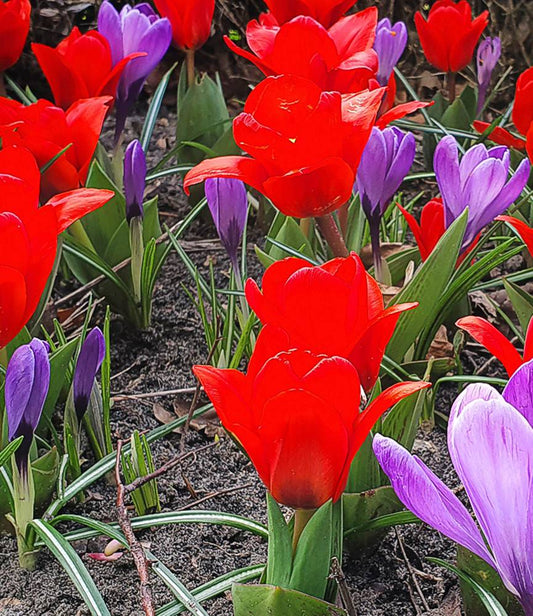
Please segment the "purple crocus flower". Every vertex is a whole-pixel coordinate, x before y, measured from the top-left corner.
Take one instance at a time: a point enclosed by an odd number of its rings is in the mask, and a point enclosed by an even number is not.
[[[6,370],[5,387],[5,404],[8,426],[8,436],[9,442],[23,435],[23,441],[15,453],[15,459],[19,473],[23,479],[27,477],[28,463],[28,456],[34,434],[39,422],[50,384],[50,365],[48,355],[48,346],[42,341],[34,338],[29,344],[18,347],[13,354]]]
[[[390,78],[392,72],[403,53],[406,47],[408,39],[407,27],[404,23],[400,21],[392,25],[390,19],[384,18],[377,23],[375,40],[373,46],[378,56],[379,62],[379,67],[377,75],[377,80],[381,86],[386,86]]]
[[[246,189],[242,181],[233,179],[221,178],[206,179],[205,186],[205,192],[209,208],[217,231],[223,245],[227,252],[235,272],[239,272],[239,264],[237,255],[238,249],[245,227],[248,207]]]
[[[413,164],[416,150],[415,139],[413,133],[405,133],[395,127],[388,127],[382,130],[374,127],[369,140],[363,152],[356,176],[356,186],[359,193],[362,208],[369,222],[376,275],[381,281],[381,261],[379,239],[379,229],[380,221],[396,192]]]
[[[126,205],[126,218],[129,224],[134,217],[138,217],[142,219],[144,215],[143,204],[147,167],[145,154],[139,140],[134,140],[128,146],[125,152],[123,181]]]
[[[520,195],[528,180],[531,165],[527,159],[523,160],[512,177],[508,179],[510,168],[510,152],[507,147],[497,146],[489,149],[481,143],[471,148],[465,153],[460,162],[457,142],[453,136],[446,136],[438,143],[434,157],[434,168],[438,185],[443,199],[446,229],[468,206],[469,210],[467,225],[461,250],[466,250],[485,226],[506,210]]]
[[[159,17],[148,3],[142,3],[134,7],[126,5],[118,12],[109,1],[105,0],[101,5],[98,15],[98,31],[107,38],[111,49],[113,65],[115,65],[127,55],[137,52],[145,53],[145,56],[133,59],[126,67],[119,82],[115,104],[116,112],[116,122],[115,137],[117,141],[124,128],[126,118],[139,95],[147,77],[159,63],[168,49],[172,38],[172,28],[168,19]]]
[[[374,439],[374,452],[400,500],[422,520],[483,559],[499,573],[507,589],[519,599],[527,616],[533,616],[533,367],[533,361],[523,365],[511,378],[502,395],[489,385],[481,384],[468,386],[456,400],[451,411],[448,428],[448,447],[453,464],[469,498],[477,523],[454,493],[418,459],[393,440],[377,435]]]
[[[478,96],[477,113],[481,111],[484,105],[487,92],[491,79],[493,71],[501,55],[501,42],[499,37],[487,37],[479,44],[477,52],[477,69],[478,91]]]
[[[97,374],[103,361],[105,354],[105,339],[100,329],[96,327],[90,331],[82,345],[77,361],[73,381],[73,392],[74,408],[79,422],[87,410],[91,394]]]

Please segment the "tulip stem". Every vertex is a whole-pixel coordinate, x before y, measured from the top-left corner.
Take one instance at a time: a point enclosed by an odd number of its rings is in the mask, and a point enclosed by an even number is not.
[[[300,537],[305,527],[315,512],[315,509],[296,509],[294,516],[294,525],[292,545],[293,555],[295,554]]]
[[[4,348],[0,348],[0,366],[7,368],[9,357],[8,359],[8,354],[7,347],[2,347]]]
[[[338,216],[341,232],[344,239],[346,240],[348,233],[349,204],[348,200],[338,211]]]
[[[447,73],[448,100],[451,105],[453,103],[456,97],[456,73],[451,71]]]
[[[195,53],[194,49],[186,49],[186,62],[187,76],[188,86],[190,87],[193,85],[195,77]]]
[[[0,71],[0,96],[2,97],[6,97],[7,99],[7,92],[5,84],[4,75],[4,73]]]
[[[308,218],[301,218],[300,221],[300,229],[304,235],[305,237],[309,238],[310,234],[311,226],[311,218],[306,217]]]
[[[349,253],[343,238],[332,215],[328,213],[327,215],[316,218],[317,223],[324,238],[327,242],[335,257],[348,257]]]

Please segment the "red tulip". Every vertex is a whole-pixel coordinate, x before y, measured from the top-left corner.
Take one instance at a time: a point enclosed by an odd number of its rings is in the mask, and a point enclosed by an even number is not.
[[[246,282],[245,291],[248,302],[263,324],[273,326],[284,332],[287,338],[285,349],[296,347],[308,349],[315,353],[347,358],[357,370],[361,383],[368,392],[376,382],[385,349],[393,333],[401,312],[417,307],[416,303],[400,304],[384,309],[383,296],[377,283],[366,271],[358,256],[353,252],[350,257],[334,259],[320,266],[313,266],[303,259],[289,258],[274,263],[264,273],[261,292],[256,283],[250,279]]]
[[[267,325],[260,335],[246,375],[234,370],[217,369],[210,366],[195,366],[193,370],[210,398],[225,428],[236,437],[248,454],[262,480],[277,501],[295,509],[316,509],[328,500],[337,501],[343,492],[352,460],[374,424],[385,410],[404,397],[430,385],[423,382],[399,384],[385,391],[364,410],[360,411],[360,385],[358,373],[350,362],[340,357],[330,357],[295,348],[270,355],[272,342]]]
[[[244,50],[233,43],[229,37],[224,37],[227,45],[238,54],[254,63],[266,76],[285,74],[299,75],[313,81],[323,90],[345,93],[356,92],[369,88],[369,79],[375,79],[378,68],[378,55],[372,48],[377,22],[377,9],[373,7],[352,15],[342,18],[328,30],[312,17],[299,16],[280,26],[271,13],[260,15],[259,21],[253,20],[248,23],[246,34],[248,44],[253,53]]]
[[[504,128],[500,127],[495,127],[490,134],[490,139],[496,143],[521,150],[527,150],[530,159],[533,161],[533,67],[532,66],[520,75],[517,81],[512,115],[513,123],[520,134],[523,138],[516,137]],[[483,133],[490,125],[489,123],[476,121],[473,126],[478,132]]]
[[[447,72],[457,72],[464,68],[471,62],[475,48],[483,31],[488,23],[488,11],[484,11],[472,21],[471,7],[467,0],[461,0],[456,3],[452,0],[437,0],[431,9],[426,20],[419,11],[415,15],[415,23],[422,47],[428,61],[439,70]]]
[[[8,0],[0,3],[0,73],[9,68],[17,62],[22,52],[30,27],[31,5],[29,0]]]
[[[460,328],[466,331],[479,343],[483,346],[503,364],[509,376],[509,377],[524,363],[533,359],[533,319],[530,320],[526,336],[523,357],[508,339],[493,325],[483,318],[472,316],[459,319],[455,324]]]
[[[204,160],[186,175],[184,185],[187,192],[191,186],[211,177],[226,177],[240,179],[270,198],[276,207],[286,215],[299,217],[322,216],[339,208],[350,198],[356,171],[363,150],[368,140],[383,94],[382,90],[341,96],[338,92],[324,92],[313,82],[298,76],[283,75],[278,77],[268,77],[250,93],[242,113],[233,121],[233,132],[236,143],[253,157],[229,156]]]
[[[167,17],[172,26],[173,36],[173,40],[176,46],[184,50],[188,49],[193,50],[202,47],[209,37],[211,32],[211,24],[213,17],[215,4],[215,0],[155,0],[155,4],[162,17]]]
[[[100,135],[104,119],[111,101],[108,96],[77,101],[66,112],[43,99],[34,104],[25,106],[15,101],[0,97],[0,135],[5,145],[21,144],[31,151],[41,168],[51,161],[58,153],[71,144],[71,147],[50,166],[43,175],[41,183],[41,200],[43,201],[58,193],[77,188],[85,183],[89,166]]]
[[[119,81],[123,71],[128,63],[133,59],[145,55],[144,53],[133,53],[125,57],[113,66],[111,50],[109,43],[105,37],[96,31],[90,31],[82,35],[76,26],[69,35],[54,48],[41,44],[32,44],[32,49],[51,88],[56,105],[66,110],[75,102],[82,99],[105,96],[115,97]]]
[[[496,218],[496,220],[502,221],[506,222],[512,226],[516,231],[525,244],[530,254],[533,256],[533,228],[528,226],[525,222],[517,218],[505,215],[501,215]]]
[[[326,28],[328,28],[338,21],[356,2],[356,0],[264,0],[273,16],[280,25],[298,16],[310,16]]]
[[[441,198],[435,198],[428,202],[422,209],[419,223],[412,214],[407,211],[399,204],[397,204],[408,224],[417,244],[422,261],[425,261],[429,256],[446,230],[445,226],[444,207]]]
[[[81,189],[57,195],[43,206],[39,208],[40,173],[35,159],[27,149],[20,147],[4,147],[0,152],[0,242],[2,249],[0,260],[0,349],[16,336],[34,313],[53,267],[57,249],[57,238],[71,223],[106,203],[114,196],[113,192],[105,190]]]

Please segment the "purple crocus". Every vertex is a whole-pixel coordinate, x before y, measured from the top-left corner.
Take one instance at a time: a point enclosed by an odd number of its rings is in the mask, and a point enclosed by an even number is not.
[[[47,344],[38,339],[33,339],[29,344],[18,347],[13,354],[6,370],[5,387],[5,404],[8,426],[8,436],[9,442],[23,435],[23,441],[15,453],[15,459],[19,473],[24,480],[27,476],[28,466],[28,456],[34,434],[39,422],[50,384],[50,367]]]
[[[227,252],[235,272],[239,272],[239,264],[237,255],[239,244],[241,240],[246,222],[248,205],[246,189],[242,181],[233,179],[219,178],[205,180],[205,192],[209,208],[217,231],[223,245]]]
[[[141,52],[144,56],[133,59],[128,65],[124,71],[119,82],[115,104],[116,112],[116,123],[115,136],[116,142],[124,128],[126,118],[139,95],[146,79],[162,59],[169,47],[172,37],[172,28],[168,19],[159,17],[148,3],[141,3],[134,7],[126,5],[118,12],[109,1],[105,0],[101,5],[98,15],[98,31],[107,38],[111,49],[113,65],[115,65],[126,56],[132,53]]]
[[[390,78],[392,72],[403,53],[406,47],[408,39],[407,26],[401,21],[392,24],[389,18],[383,18],[377,23],[375,40],[373,46],[378,56],[379,62],[379,68],[377,74],[377,80],[381,86],[386,86]]]
[[[487,92],[491,80],[492,74],[501,55],[501,42],[499,37],[486,37],[480,44],[477,51],[477,69],[478,91],[478,96],[477,113],[481,111],[484,105]]]
[[[446,229],[468,206],[469,210],[467,225],[461,250],[466,250],[485,226],[506,210],[520,195],[528,180],[531,165],[527,159],[522,161],[510,179],[508,179],[510,168],[510,152],[507,147],[499,146],[488,149],[484,144],[479,144],[469,149],[459,162],[459,154],[457,142],[453,136],[446,136],[438,143],[434,157],[434,168],[438,185],[443,199]]]
[[[143,218],[144,214],[143,205],[143,201],[146,179],[147,167],[145,154],[139,140],[134,140],[128,146],[125,152],[123,181],[126,205],[126,218],[129,224],[134,217]]]
[[[369,222],[376,274],[380,280],[381,262],[379,240],[379,229],[380,221],[396,192],[413,164],[416,150],[415,139],[413,133],[405,133],[395,127],[388,127],[382,130],[374,127],[369,140],[363,152],[356,176],[356,186],[359,193],[362,208]]]
[[[101,366],[105,355],[105,339],[100,329],[97,326],[90,331],[82,345],[76,364],[73,381],[73,392],[74,408],[79,422],[87,410],[92,390],[95,382],[96,376]]]
[[[393,440],[377,435],[374,439],[374,452],[400,500],[422,520],[480,557],[497,570],[508,590],[518,598],[527,616],[533,615],[533,363],[529,361],[516,371],[501,395],[492,387],[482,384],[468,386],[453,404],[448,425],[448,446],[453,465],[465,489],[476,518],[477,525],[467,509],[452,491],[418,459]]]

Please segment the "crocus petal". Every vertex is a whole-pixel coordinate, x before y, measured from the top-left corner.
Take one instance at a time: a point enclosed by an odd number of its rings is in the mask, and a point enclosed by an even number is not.
[[[516,370],[509,380],[502,394],[504,399],[521,413],[533,428],[533,361],[528,361]],[[530,324],[529,329],[533,329]]]
[[[143,206],[143,201],[145,188],[147,168],[145,153],[139,141],[134,139],[126,148],[124,160],[124,189],[126,204],[126,217],[129,223],[133,217],[143,217],[144,213]]]
[[[464,201],[461,188],[461,181],[459,163],[459,156],[457,144],[455,140],[452,136],[446,136],[440,141],[435,150],[434,159],[434,167],[440,192],[443,198],[445,209],[445,222],[447,227],[460,215],[467,205]]]
[[[533,536],[530,511],[533,468],[533,429],[523,415],[502,398],[493,397],[489,400],[473,400],[461,408],[450,421],[448,431],[448,444],[453,464],[464,485],[477,518],[494,555],[495,566],[508,589],[519,596],[533,595],[533,573],[530,555],[533,548]]]
[[[381,466],[391,482],[392,487],[403,504],[423,521],[453,540],[467,548],[493,566],[493,560],[485,545],[479,530],[466,508],[449,488],[416,457],[390,438],[376,435],[373,441],[374,452]]]
[[[475,340],[486,348],[490,354],[498,358],[504,366],[509,376],[513,374],[522,363],[522,358],[511,342],[493,325],[481,317],[469,316],[460,319],[455,323],[458,327],[468,332]]]
[[[80,421],[87,408],[97,373],[103,361],[105,354],[105,339],[100,329],[96,326],[88,334],[81,348],[76,365],[73,381],[73,392],[74,404],[77,416]]]

